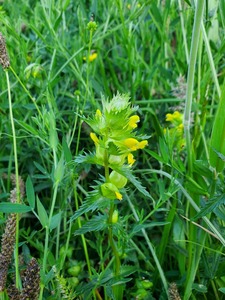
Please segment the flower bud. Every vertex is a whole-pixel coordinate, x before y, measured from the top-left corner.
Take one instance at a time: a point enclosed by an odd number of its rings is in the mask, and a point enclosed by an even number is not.
[[[110,175],[109,178],[111,183],[112,183],[119,189],[124,187],[127,183],[127,178],[117,172],[113,170]]]

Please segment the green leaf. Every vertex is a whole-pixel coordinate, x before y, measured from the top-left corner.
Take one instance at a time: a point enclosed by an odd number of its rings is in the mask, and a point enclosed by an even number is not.
[[[9,213],[25,213],[31,211],[32,209],[31,207],[23,204],[13,203],[6,202],[2,202],[1,204],[0,202],[0,212]]]
[[[208,214],[212,212],[217,208],[220,206],[225,204],[225,194],[222,194],[222,195],[215,197],[211,198],[213,199],[208,200],[205,206],[206,207],[201,208],[201,211],[191,220],[195,220],[202,217],[207,215]]]
[[[112,168],[119,173],[127,178],[135,187],[136,188],[145,196],[149,198],[150,198],[150,194],[146,191],[145,187],[143,187],[138,179],[132,174],[132,170],[128,167],[127,166],[123,166],[120,168],[119,169],[117,165],[111,165]]]
[[[143,229],[154,228],[152,227],[159,226],[163,226],[168,224],[171,222],[151,222],[149,223],[135,224],[131,232],[131,236],[135,235],[135,234]]]
[[[65,159],[68,164],[72,159],[72,155],[67,143],[65,136],[63,136],[62,142],[62,146]]]
[[[102,196],[100,192],[98,190],[99,187],[97,186],[95,190],[89,193],[88,197],[86,199],[80,207],[71,218],[70,221],[73,221],[83,214],[88,212],[91,211],[93,212],[94,211],[98,209],[104,209],[108,207],[109,207],[110,201],[114,201],[112,200],[110,200]]]
[[[28,132],[34,136],[39,136],[38,130],[37,132],[33,127],[22,121],[17,121],[20,125],[22,127]]]
[[[51,231],[52,230],[56,228],[60,222],[61,218],[61,216],[62,212],[60,212],[56,214],[52,217],[49,227]]]
[[[84,233],[95,231],[99,231],[104,229],[107,228],[108,224],[107,223],[108,216],[106,215],[98,214],[100,215],[94,216],[88,221],[79,229],[75,231],[75,235],[86,234]]]
[[[35,207],[35,195],[33,186],[30,176],[28,176],[26,182],[26,191],[27,199],[29,204],[32,209],[32,211]]]
[[[47,176],[44,178],[50,178],[51,177],[47,171],[38,163],[34,161],[34,164],[41,173],[45,176]]]
[[[209,158],[211,166],[215,168],[217,172],[221,172],[224,168],[225,163],[218,154],[219,153],[224,156],[225,156],[225,117],[224,119],[225,111],[225,84],[224,84],[219,104],[215,118],[212,131],[210,146]]]
[[[225,294],[225,287],[221,288],[219,288],[219,291],[224,294]]]
[[[48,216],[46,211],[44,207],[40,201],[38,197],[37,198],[37,207],[39,220],[41,224],[43,227],[47,227],[49,224]]]

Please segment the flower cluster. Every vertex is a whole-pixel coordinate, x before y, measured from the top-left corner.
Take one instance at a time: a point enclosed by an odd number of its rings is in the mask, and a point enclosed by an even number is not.
[[[94,143],[96,151],[95,156],[97,160],[97,163],[105,167],[106,172],[106,182],[101,187],[102,195],[110,199],[116,199],[121,200],[122,196],[118,189],[125,187],[127,179],[122,175],[117,172],[122,166],[127,165],[130,167],[134,164],[135,160],[133,153],[139,149],[143,149],[148,144],[147,140],[141,140],[141,137],[136,134],[135,130],[140,119],[138,115],[134,114],[138,107],[132,107],[128,96],[118,94],[110,101],[103,100],[102,105],[103,107],[101,112],[98,108],[93,118],[86,121],[90,125],[94,132],[90,132],[90,136]]]
[[[177,147],[178,150],[182,150],[185,146],[184,133],[183,116],[184,115],[177,111],[176,111],[172,114],[170,113],[166,114],[166,121],[171,123],[171,127],[163,130],[166,135],[170,140],[175,147]]]

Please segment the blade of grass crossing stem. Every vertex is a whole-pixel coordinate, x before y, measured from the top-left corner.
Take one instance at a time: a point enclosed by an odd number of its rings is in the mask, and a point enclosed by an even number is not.
[[[209,157],[211,166],[215,168],[217,172],[221,172],[223,170],[225,162],[224,161],[220,155],[225,156],[225,117],[224,119],[225,113],[225,85],[224,83],[221,98],[219,104],[214,122],[213,127],[211,138]]]

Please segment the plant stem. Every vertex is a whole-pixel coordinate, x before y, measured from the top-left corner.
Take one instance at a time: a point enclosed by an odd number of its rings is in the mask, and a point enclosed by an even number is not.
[[[12,127],[13,145],[14,155],[15,167],[16,183],[17,199],[17,203],[20,203],[20,191],[19,178],[18,163],[17,148],[16,135],[14,122],[12,106],[11,92],[10,88],[10,84],[8,72],[7,70],[5,71],[7,84],[8,92],[9,109],[11,126]],[[19,264],[19,249],[18,251],[19,245],[19,214],[17,214],[16,223],[16,235],[15,240],[16,238],[15,245],[15,262],[16,282],[16,287],[19,289],[21,285],[20,281]]]
[[[190,130],[191,126],[191,114],[193,94],[194,80],[195,68],[197,55],[198,47],[200,32],[201,23],[203,15],[204,7],[204,0],[201,0],[197,1],[197,6],[195,10],[194,27],[193,25],[192,39],[190,55],[190,62],[188,70],[187,87],[186,100],[185,104],[184,117],[184,128],[186,144],[188,161],[188,170],[189,174],[192,174],[193,164],[193,158],[191,138]]]

